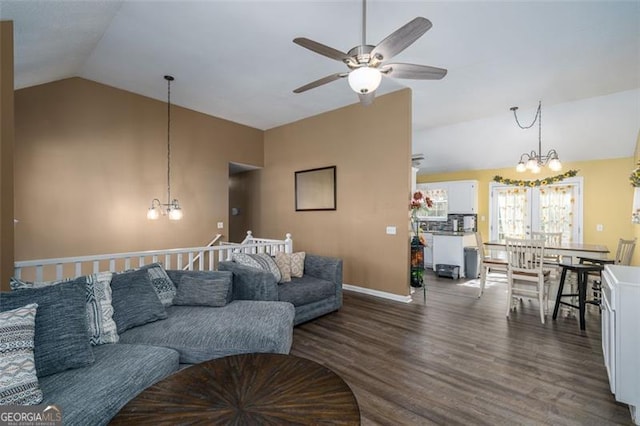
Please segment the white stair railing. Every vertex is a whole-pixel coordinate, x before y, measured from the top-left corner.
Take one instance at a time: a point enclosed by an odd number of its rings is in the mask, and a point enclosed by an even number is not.
[[[254,238],[250,241],[237,244],[222,242],[217,245],[200,247],[168,249],[72,257],[19,261],[14,263],[14,277],[21,279],[36,281],[71,278],[103,271],[115,272],[140,267],[150,263],[161,262],[165,269],[181,269],[207,271],[216,270],[220,261],[230,260],[233,253],[266,253],[274,255],[276,251],[292,252],[293,241],[290,234],[286,234],[285,240]]]
[[[193,262],[191,262],[182,269],[184,270],[189,270],[193,268],[194,263],[200,261],[201,257],[201,253],[197,253],[199,254],[193,259]],[[220,234],[216,234],[216,236],[204,247],[211,247],[215,245],[222,237],[224,235]]]

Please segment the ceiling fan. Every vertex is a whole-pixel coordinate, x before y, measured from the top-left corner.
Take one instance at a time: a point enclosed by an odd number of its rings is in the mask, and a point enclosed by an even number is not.
[[[332,59],[340,61],[346,64],[350,71],[332,74],[295,89],[293,93],[300,93],[348,76],[349,85],[357,93],[362,104],[369,105],[373,102],[376,90],[380,83],[383,75],[395,78],[430,80],[442,79],[447,73],[446,69],[422,65],[401,63],[390,63],[386,62],[412,44],[431,28],[432,24],[427,18],[417,17],[392,33],[375,46],[366,44],[366,0],[363,0],[362,15],[362,44],[351,49],[346,53],[304,37],[295,38],[293,42],[312,51]]]

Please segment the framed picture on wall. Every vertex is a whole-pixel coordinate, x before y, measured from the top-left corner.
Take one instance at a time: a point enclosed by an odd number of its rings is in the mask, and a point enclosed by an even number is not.
[[[304,211],[336,210],[336,166],[320,168],[299,171],[295,171],[295,211]]]

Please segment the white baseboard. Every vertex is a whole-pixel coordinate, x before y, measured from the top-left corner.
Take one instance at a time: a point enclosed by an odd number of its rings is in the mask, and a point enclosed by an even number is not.
[[[343,283],[343,289],[351,291],[370,295],[378,297],[392,300],[397,301],[404,303],[409,303],[412,299],[410,295],[404,296],[377,290],[362,287]]]

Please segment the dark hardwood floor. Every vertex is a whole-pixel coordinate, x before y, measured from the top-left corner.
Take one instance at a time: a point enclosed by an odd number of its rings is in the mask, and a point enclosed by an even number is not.
[[[414,303],[406,304],[348,291],[344,291],[344,306],[340,311],[296,327],[291,353],[317,361],[336,372],[350,385],[360,405],[362,424],[407,425],[445,424],[450,425],[595,425],[632,424],[627,405],[616,402],[610,392],[600,344],[600,314],[595,306],[586,313],[587,329],[580,332],[577,316],[561,316],[554,322],[549,314],[545,325],[540,322],[537,301],[525,299],[508,320],[505,316],[506,296],[504,283],[490,286],[480,300],[476,298],[478,289],[464,284],[463,280],[455,281],[428,275],[427,302],[423,302],[421,290],[414,294]]]

